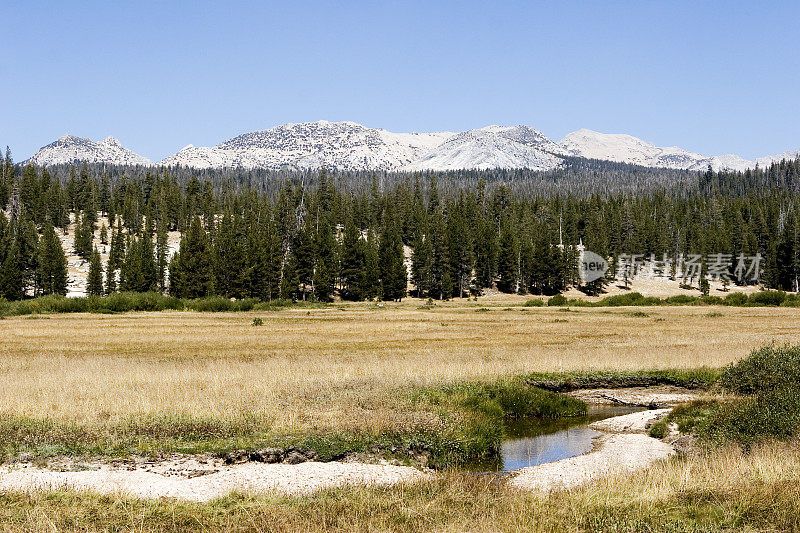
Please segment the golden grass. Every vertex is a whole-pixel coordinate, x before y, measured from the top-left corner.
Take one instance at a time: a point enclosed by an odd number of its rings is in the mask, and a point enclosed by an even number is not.
[[[0,405],[4,415],[44,417],[83,424],[105,424],[140,415],[182,415],[229,420],[254,415],[273,420],[276,428],[299,429],[359,428],[378,431],[414,424],[427,417],[408,403],[409,386],[484,379],[536,371],[717,367],[743,357],[753,348],[774,340],[781,342],[800,342],[800,310],[785,308],[736,308],[678,307],[636,308],[650,317],[627,316],[624,309],[581,308],[566,312],[560,309],[490,307],[489,312],[475,312],[479,305],[451,304],[428,310],[419,310],[414,302],[380,308],[363,303],[318,309],[291,309],[277,312],[225,313],[166,312],[113,315],[54,315],[47,317],[19,317],[0,320]],[[265,321],[261,328],[250,325],[256,315]],[[710,310],[718,310],[723,316],[708,316]]]

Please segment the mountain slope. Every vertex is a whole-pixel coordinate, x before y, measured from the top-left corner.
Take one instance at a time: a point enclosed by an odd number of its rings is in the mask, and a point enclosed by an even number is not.
[[[715,170],[727,169],[734,170],[742,170],[754,166],[752,162],[735,155],[713,156],[705,156],[675,147],[660,147],[632,136],[623,134],[605,134],[586,129],[582,129],[565,136],[558,144],[568,153],[574,156],[628,163],[642,166],[692,170],[705,170],[710,165]]]
[[[761,169],[762,168],[767,167],[773,163],[779,162],[785,159],[788,160],[794,160],[800,158],[800,149],[795,151],[787,151],[780,154],[758,158],[755,161]]]
[[[178,165],[199,168],[219,167],[280,169],[285,168],[303,169],[324,167],[337,170],[393,170],[411,163],[450,137],[453,133],[393,133],[385,130],[369,128],[352,122],[337,122],[318,121],[311,123],[287,124],[266,130],[243,134],[213,147],[207,148],[189,146],[161,161],[160,165],[169,166]]]
[[[98,143],[90,139],[68,135],[64,135],[54,142],[41,148],[27,161],[41,166],[76,163],[104,163],[124,165],[152,165],[149,160],[123,147],[117,139],[109,137]]]
[[[559,165],[562,160],[558,155],[564,153],[563,149],[551,141],[540,132],[527,126],[504,127],[498,126],[489,126],[484,128],[471,130],[453,136],[417,161],[405,167],[404,170],[439,170],[510,168],[527,168],[537,170],[549,170]]]

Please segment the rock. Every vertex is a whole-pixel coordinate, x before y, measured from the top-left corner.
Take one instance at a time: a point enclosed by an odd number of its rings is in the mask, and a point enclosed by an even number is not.
[[[304,462],[308,460],[304,454],[296,450],[292,450],[287,453],[284,462],[292,465],[297,464]]]
[[[267,463],[280,463],[284,458],[284,450],[277,448],[264,448],[264,449],[252,451],[249,455],[249,459],[252,461]]]
[[[318,454],[313,450],[302,448],[289,448],[285,455],[284,462],[290,464],[297,464],[308,461],[316,461],[318,458]]]
[[[236,450],[224,454],[223,459],[226,464],[233,464],[246,463],[249,459],[249,453],[245,450]]]

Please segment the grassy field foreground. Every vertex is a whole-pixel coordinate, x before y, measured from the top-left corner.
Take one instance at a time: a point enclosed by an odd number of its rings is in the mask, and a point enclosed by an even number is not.
[[[453,304],[426,309],[408,303],[383,307],[361,304],[322,308],[243,313],[174,312],[16,317],[0,320],[0,369],[5,385],[0,391],[0,449],[6,459],[23,451],[45,456],[63,453],[106,454],[217,450],[258,445],[277,439],[311,435],[322,448],[337,439],[357,439],[359,435],[419,435],[420,427],[447,440],[465,436],[447,432],[462,425],[457,405],[468,402],[473,410],[489,413],[519,399],[513,375],[542,379],[552,372],[623,371],[718,368],[744,357],[767,342],[800,343],[800,310],[788,308],[538,308]],[[800,529],[800,444],[767,441],[754,444],[748,452],[734,445],[713,449],[707,455],[672,459],[636,476],[606,479],[571,491],[543,495],[507,489],[493,478],[448,471],[432,482],[388,488],[341,488],[299,498],[230,496],[205,505],[173,501],[141,501],[66,491],[0,494],[0,522],[3,530],[263,530],[532,531],[595,530],[713,531],[721,529],[785,530]],[[521,399],[556,406],[540,391]],[[669,376],[702,377],[710,372],[667,372]],[[262,318],[263,326],[252,326],[254,318]]]
[[[74,452],[111,453],[212,450],[254,446],[279,438],[313,434],[344,440],[364,435],[420,433],[438,435],[463,425],[421,390],[494,380],[537,372],[721,367],[769,341],[800,342],[800,310],[789,308],[733,308],[691,307],[555,309],[452,304],[427,309],[408,303],[399,305],[356,304],[322,308],[240,313],[161,312],[112,315],[81,314],[37,315],[0,319],[0,371],[6,385],[0,389],[0,447],[6,456],[31,450],[44,455]],[[263,319],[263,326],[252,326],[254,317]]]
[[[170,500],[152,501],[122,499],[68,491],[33,494],[0,493],[0,520],[4,531],[211,531],[462,531],[718,531],[723,530],[788,531],[800,529],[800,446],[796,443],[760,445],[746,455],[737,447],[722,448],[703,458],[672,459],[635,476],[608,478],[571,491],[540,494],[507,489],[490,477],[480,477],[450,472],[432,482],[388,488],[340,488],[298,498],[275,496],[250,497],[233,495],[205,505]]]

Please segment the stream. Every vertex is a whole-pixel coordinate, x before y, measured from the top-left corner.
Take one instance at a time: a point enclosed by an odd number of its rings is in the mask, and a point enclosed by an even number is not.
[[[506,472],[573,457],[590,452],[593,448],[593,439],[602,433],[589,428],[588,424],[596,421],[644,410],[642,407],[614,405],[590,405],[586,417],[573,417],[551,420],[534,419],[512,421],[505,423],[505,437],[498,460],[481,462],[470,466],[470,470],[477,472]]]

